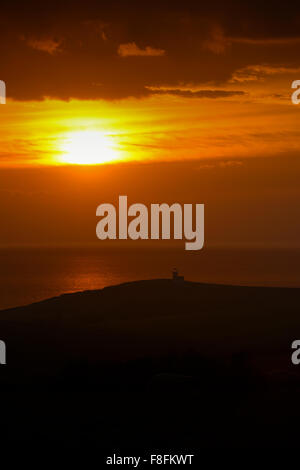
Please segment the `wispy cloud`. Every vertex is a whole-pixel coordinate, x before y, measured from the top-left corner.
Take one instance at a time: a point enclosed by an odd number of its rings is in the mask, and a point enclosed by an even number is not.
[[[51,55],[53,55],[59,52],[61,52],[61,41],[56,40],[52,38],[47,38],[39,39],[35,38],[31,38],[26,40],[27,45],[33,49],[44,52],[48,53]]]
[[[224,53],[227,48],[231,45],[231,40],[228,38],[226,38],[224,33],[221,27],[215,25],[212,29],[208,39],[204,40],[202,44],[202,48],[205,50],[211,51],[215,54],[220,54]]]
[[[249,44],[249,45],[260,46],[287,46],[296,45],[300,44],[300,37],[277,37],[270,38],[272,37],[260,38],[239,37],[235,38],[229,38],[230,43]]]
[[[281,75],[290,74],[295,74],[300,73],[300,67],[275,66],[273,65],[249,65],[251,66],[244,67],[234,72],[230,81],[231,83],[238,82],[245,82],[263,80],[267,76]]]
[[[149,87],[145,87],[153,94],[160,94],[177,96],[185,98],[208,98],[212,99],[223,98],[227,98],[235,96],[241,96],[246,95],[246,92],[239,90],[234,90],[212,89],[205,89],[195,90],[176,88],[168,88],[160,87],[162,88]]]
[[[119,56],[123,57],[136,56],[146,56],[148,57],[161,56],[165,55],[165,50],[161,49],[155,48],[148,46],[143,49],[138,46],[137,46],[135,42],[130,42],[132,43],[121,44],[118,49],[118,52]]]
[[[215,54],[222,54],[226,52],[226,50],[234,44],[248,45],[255,46],[267,47],[272,46],[296,46],[300,44],[300,36],[288,37],[267,37],[263,38],[255,37],[237,37],[226,35],[221,27],[216,24],[211,30],[207,39],[204,40],[202,44],[202,48],[206,50],[210,51]]]

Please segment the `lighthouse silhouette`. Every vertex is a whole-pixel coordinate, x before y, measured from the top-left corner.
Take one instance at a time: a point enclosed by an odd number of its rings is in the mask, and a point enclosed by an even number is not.
[[[184,280],[184,276],[180,276],[178,273],[178,272],[177,268],[173,268],[172,273],[172,280],[175,282],[183,282]]]

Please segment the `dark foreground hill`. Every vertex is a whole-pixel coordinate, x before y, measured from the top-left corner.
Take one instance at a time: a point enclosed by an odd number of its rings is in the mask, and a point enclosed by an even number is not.
[[[264,352],[268,355],[280,351],[285,351],[289,358],[291,341],[300,337],[300,289],[224,286],[188,282],[178,283],[168,280],[151,280],[128,283],[109,287],[99,290],[68,294],[23,307],[0,311],[0,326],[1,338],[7,342],[9,364],[28,369],[41,363],[42,367],[46,364],[60,367],[66,360],[79,358],[94,361],[116,360],[175,353],[197,352],[212,356],[220,356],[242,351],[251,353]]]
[[[296,427],[300,412],[298,401],[300,386],[298,367],[291,364],[291,342],[300,337],[300,289],[242,287],[211,285],[188,282],[181,283],[163,279],[128,283],[99,290],[65,295],[31,305],[0,311],[0,336],[7,344],[7,365],[0,367],[1,392],[7,403],[3,416],[7,437],[14,439],[77,441],[97,441],[102,449],[133,448],[173,448],[177,449],[291,447],[297,445]]]

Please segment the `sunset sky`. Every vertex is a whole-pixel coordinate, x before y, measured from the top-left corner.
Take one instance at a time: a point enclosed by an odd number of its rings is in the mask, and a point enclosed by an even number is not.
[[[293,3],[272,2],[272,7],[257,1],[202,2],[198,1],[171,2],[105,2],[88,0],[84,2],[11,2],[1,6],[0,45],[1,55],[0,78],[7,83],[7,105],[0,105],[0,192],[2,196],[0,215],[4,225],[0,234],[0,244],[94,242],[95,207],[102,202],[108,202],[124,192],[136,202],[198,202],[207,204],[208,243],[298,245],[300,225],[298,221],[300,196],[298,185],[300,173],[299,107],[291,103],[291,82],[300,78],[300,7]],[[100,164],[88,168],[84,164]]]

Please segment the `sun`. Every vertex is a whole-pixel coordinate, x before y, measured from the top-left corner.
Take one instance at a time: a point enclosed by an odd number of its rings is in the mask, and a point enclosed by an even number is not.
[[[119,152],[113,140],[113,138],[99,131],[91,130],[85,130],[79,131],[70,132],[62,142],[59,149],[61,154],[60,160],[65,163],[84,165],[89,165],[98,164],[115,161],[120,159]]]

